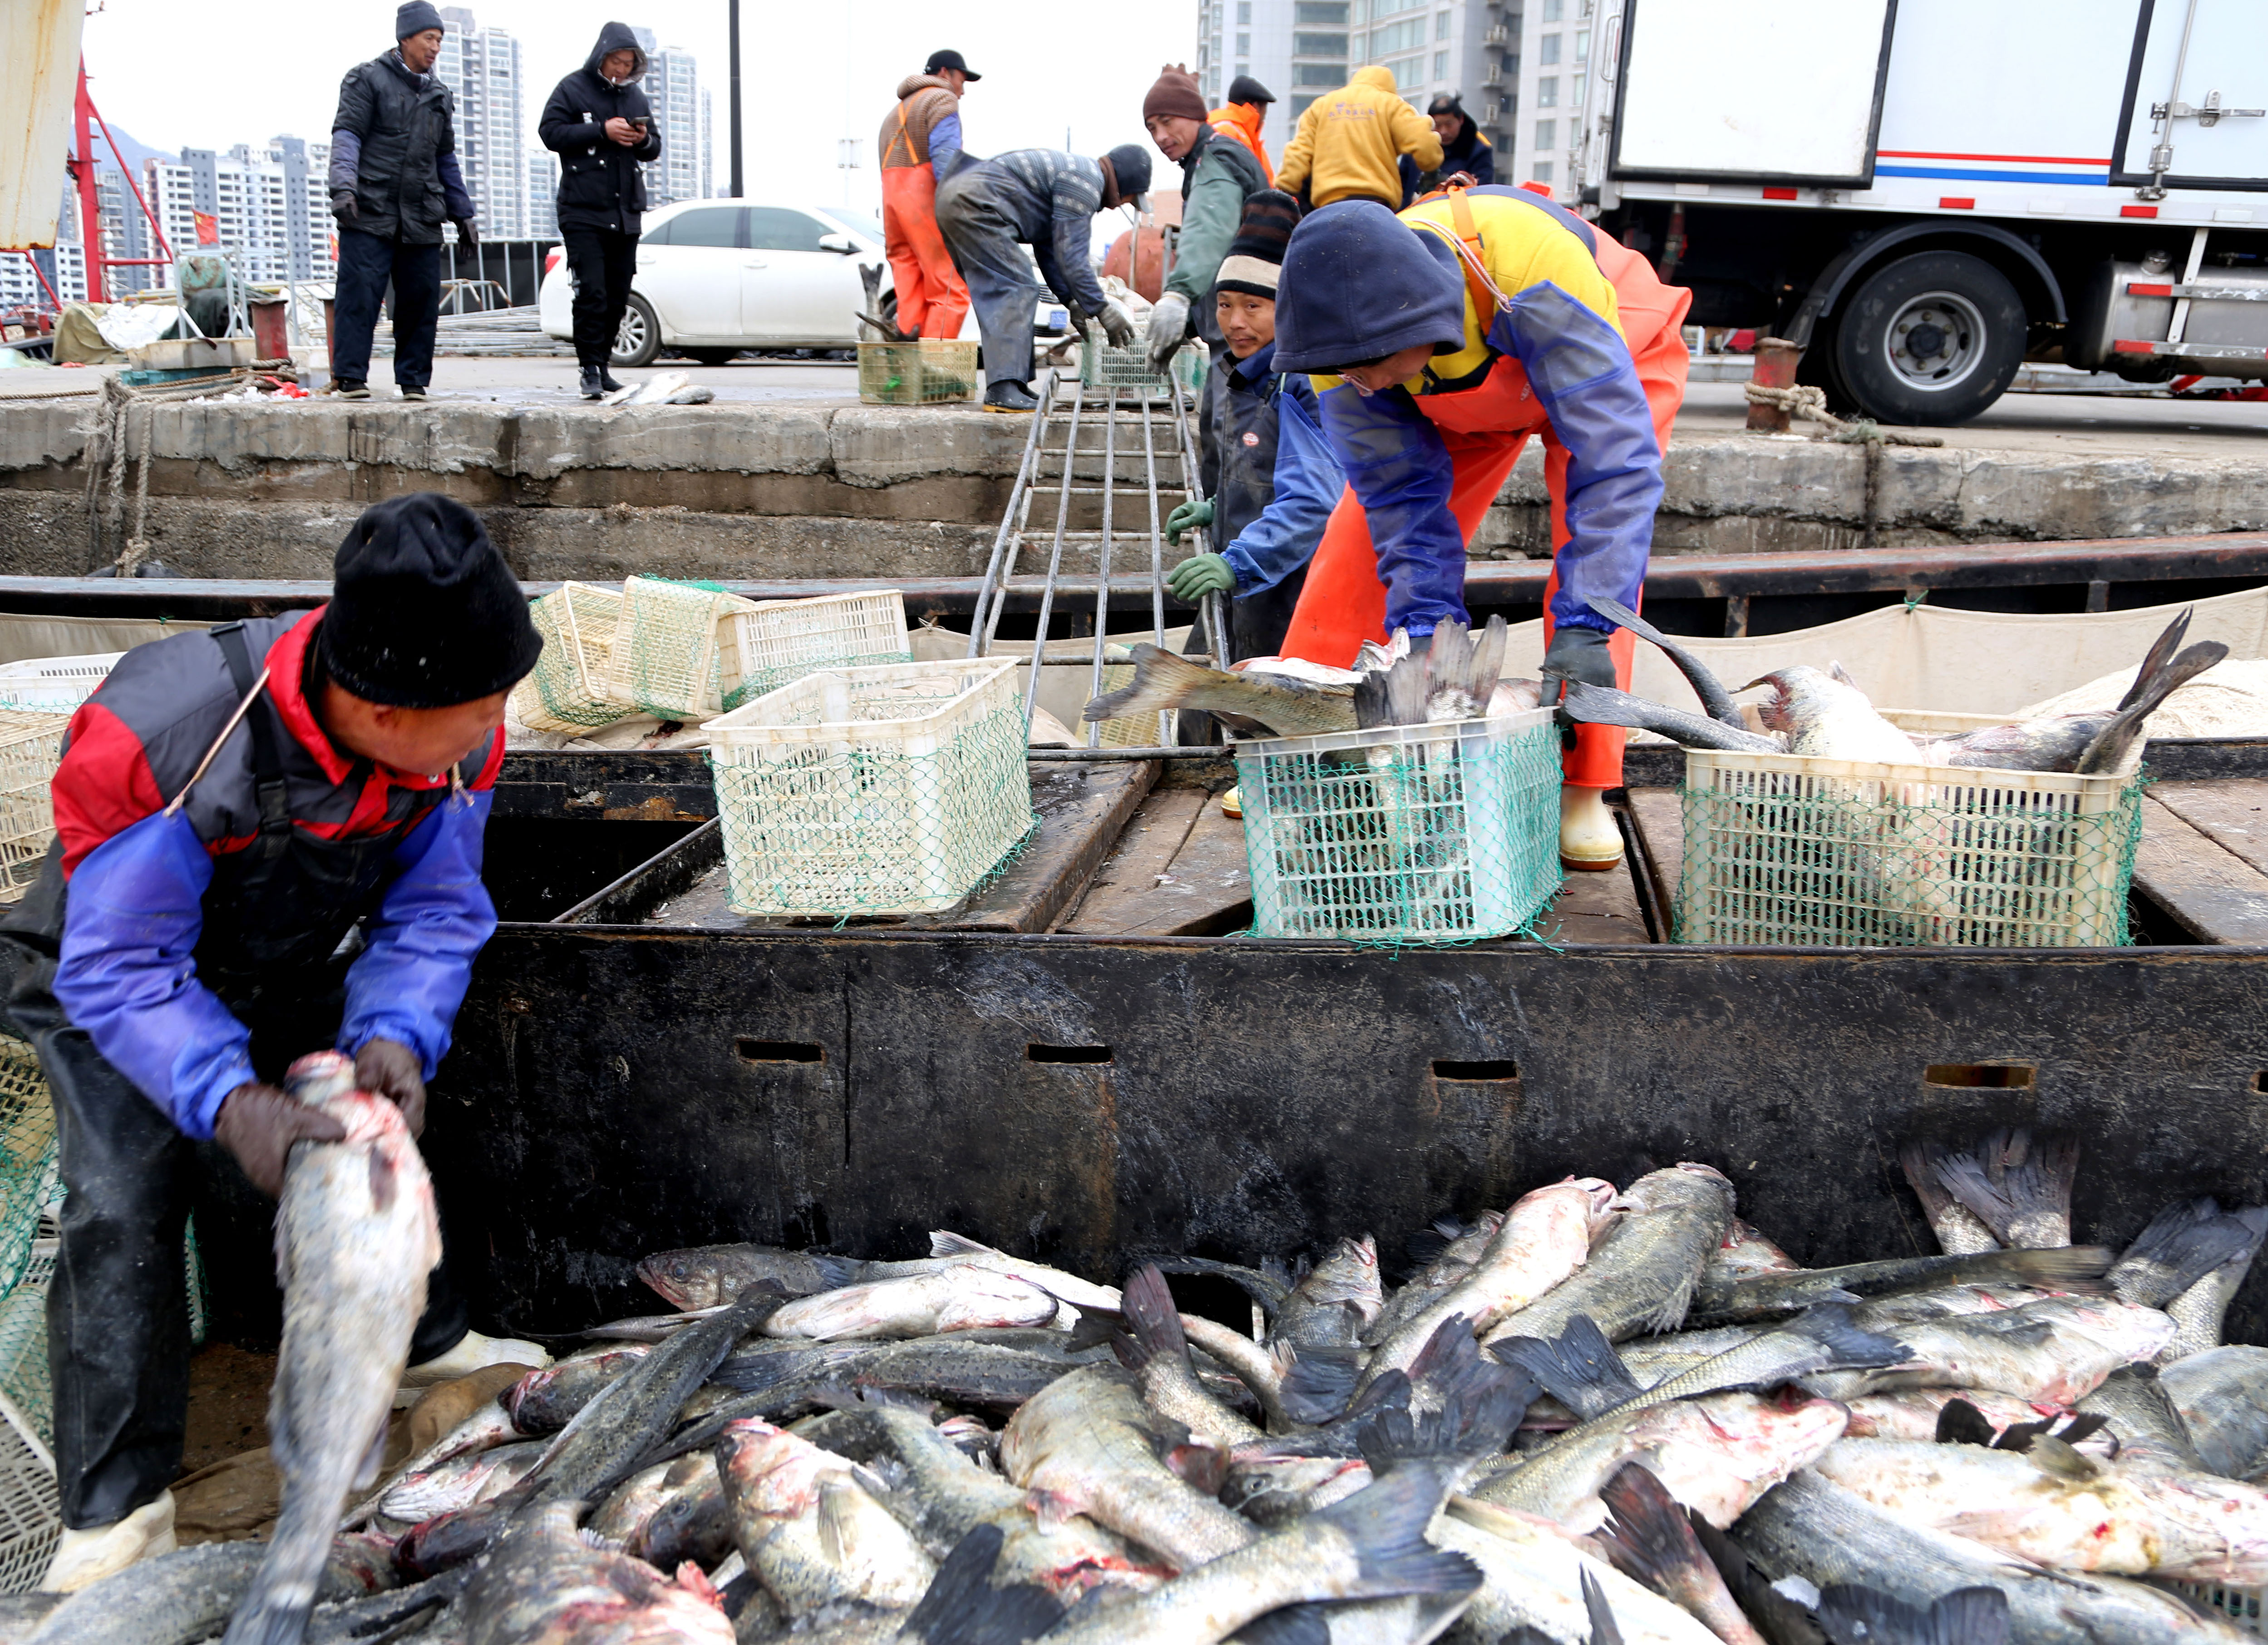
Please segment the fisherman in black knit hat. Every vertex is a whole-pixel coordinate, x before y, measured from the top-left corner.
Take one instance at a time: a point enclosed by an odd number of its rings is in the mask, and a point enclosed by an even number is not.
[[[425,493],[380,503],[358,519],[338,551],[328,605],[175,636],[129,651],[73,719],[52,789],[56,835],[38,879],[0,930],[17,954],[5,1026],[35,1046],[56,1110],[64,1199],[58,1264],[48,1297],[55,1463],[65,1530],[43,1587],[70,1591],[173,1545],[172,1484],[182,1464],[190,1341],[184,1295],[183,1228],[193,1207],[207,1265],[265,1267],[268,1213],[295,1142],[342,1139],[338,1122],[277,1088],[287,1065],[330,1047],[353,1057],[362,1087],[397,1103],[413,1135],[423,1128],[426,1083],[446,1050],[472,963],[497,922],[481,874],[484,830],[502,755],[504,698],[541,650],[518,582],[468,507]],[[420,1387],[496,1363],[548,1364],[534,1345],[473,1333],[445,1262],[431,1273],[404,1382]]]

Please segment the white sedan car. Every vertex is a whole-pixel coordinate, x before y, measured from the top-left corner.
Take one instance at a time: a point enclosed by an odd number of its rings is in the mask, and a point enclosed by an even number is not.
[[[680,202],[645,213],[630,298],[611,357],[616,366],[643,367],[666,351],[718,365],[744,350],[847,349],[858,341],[857,314],[867,303],[859,265],[882,264],[881,319],[894,321],[895,304],[880,224],[848,210],[771,204],[727,199]],[[571,278],[560,248],[549,254],[539,299],[541,328],[553,338],[572,339]]]

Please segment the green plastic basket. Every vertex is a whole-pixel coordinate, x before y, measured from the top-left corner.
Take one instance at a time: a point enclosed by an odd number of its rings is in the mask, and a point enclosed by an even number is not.
[[[2117,947],[2127,941],[2128,896],[2141,831],[2141,782],[2135,778],[1874,763],[1787,755],[1689,750],[1682,803],[1684,837],[1675,923],[1678,941],[1769,946],[1895,947]]]
[[[980,382],[979,343],[974,340],[921,339],[904,342],[861,341],[858,346],[859,398],[863,403],[902,405],[966,402]]]
[[[1148,365],[1146,338],[1123,347],[1110,344],[1098,325],[1088,321],[1080,351],[1080,384],[1088,388],[1116,387],[1163,395],[1171,392],[1168,376],[1153,372]],[[1193,406],[1210,364],[1208,350],[1201,343],[1185,343],[1168,364],[1173,377],[1180,380],[1185,395]]]
[[[1254,934],[1267,937],[1324,937],[1385,943],[1445,943],[1509,935],[1528,926],[1559,887],[1558,822],[1562,754],[1550,709],[1536,709],[1502,718],[1235,743],[1255,909]]]

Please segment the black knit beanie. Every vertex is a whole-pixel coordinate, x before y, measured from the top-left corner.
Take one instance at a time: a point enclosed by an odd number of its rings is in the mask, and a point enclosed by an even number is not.
[[[1131,144],[1116,146],[1101,158],[1108,162],[1110,181],[1115,184],[1118,203],[1127,203],[1149,191],[1152,172],[1147,149]]]
[[[335,557],[335,588],[319,634],[322,660],[334,682],[356,697],[386,705],[413,708],[452,707],[507,690],[533,669],[541,649],[522,590],[472,510],[454,499],[435,493],[416,493],[375,505],[357,520]]]
[[[1300,218],[1297,199],[1285,191],[1270,189],[1256,191],[1246,198],[1238,232],[1216,274],[1216,289],[1274,299],[1277,295],[1281,269],[1288,242]]]
[[[407,0],[398,7],[394,34],[397,41],[423,32],[446,29],[444,21],[437,9],[427,0]]]

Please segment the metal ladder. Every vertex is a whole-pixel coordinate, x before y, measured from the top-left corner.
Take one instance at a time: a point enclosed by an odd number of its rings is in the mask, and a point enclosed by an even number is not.
[[[1042,380],[1019,471],[993,546],[972,621],[968,657],[983,658],[994,641],[1013,575],[1028,541],[1043,533],[1049,544],[1025,704],[1026,733],[1028,738],[1067,543],[1094,542],[1097,564],[1090,697],[1102,694],[1113,550],[1123,536],[1148,542],[1151,642],[1163,647],[1165,627],[1165,518],[1160,490],[1186,497],[1201,495],[1196,446],[1182,387],[1178,378],[1090,386],[1052,368]],[[1198,609],[1199,630],[1215,660],[1227,656],[1225,614],[1219,596],[1207,595]],[[1122,456],[1130,463],[1138,439],[1141,460],[1138,484],[1130,476],[1127,495],[1138,512],[1134,529],[1123,529],[1117,519]],[[1071,528],[1072,498],[1100,498],[1100,529]],[[1159,746],[1176,746],[1174,713],[1160,712]],[[1053,520],[1031,520],[1035,500],[1052,498]],[[1178,478],[1160,479],[1160,458],[1179,465]],[[1101,725],[1086,725],[1086,747],[1100,747]],[[1186,553],[1205,553],[1205,533],[1198,530]],[[1157,426],[1161,409],[1171,417],[1168,429]]]

